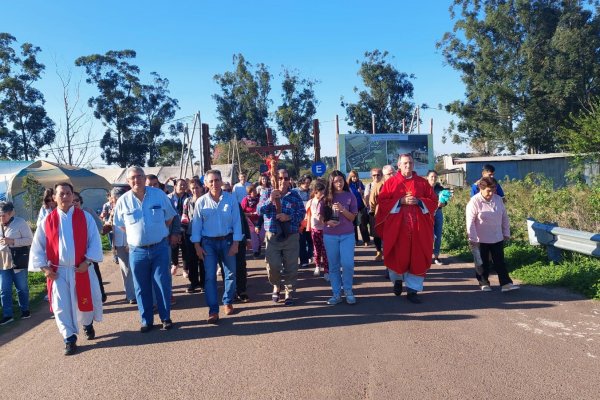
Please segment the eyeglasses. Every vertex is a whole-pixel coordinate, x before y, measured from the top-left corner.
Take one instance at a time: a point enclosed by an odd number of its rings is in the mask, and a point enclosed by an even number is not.
[[[278,177],[279,180],[289,181],[291,179],[288,177]]]

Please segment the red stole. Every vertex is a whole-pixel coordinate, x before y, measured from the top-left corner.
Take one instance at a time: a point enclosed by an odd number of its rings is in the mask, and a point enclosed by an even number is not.
[[[50,268],[56,272],[59,264],[59,233],[60,217],[56,208],[45,218],[46,248],[46,255],[51,264]],[[76,267],[85,260],[85,256],[87,248],[87,224],[84,212],[80,209],[74,207],[72,219],[72,225],[75,249],[75,265]],[[79,310],[83,312],[93,311],[93,307],[89,274],[87,271],[83,273],[75,272],[75,286]],[[51,290],[52,286],[52,280],[48,279],[47,284],[48,296],[51,309],[52,310]]]

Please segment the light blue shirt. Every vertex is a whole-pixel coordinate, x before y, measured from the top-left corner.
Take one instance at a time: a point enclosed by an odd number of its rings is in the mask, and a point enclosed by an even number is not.
[[[210,193],[206,193],[196,201],[192,222],[192,229],[191,242],[195,243],[199,243],[203,237],[220,237],[233,233],[233,241],[242,241],[243,237],[240,215],[239,206],[234,195],[230,193],[222,191],[221,196],[218,202],[214,201]]]
[[[232,191],[236,198],[238,203],[241,204],[242,200],[246,197],[247,193],[247,189],[246,188],[252,184],[248,182],[247,182],[243,185],[239,182],[233,186]]]
[[[121,196],[115,205],[114,218],[114,226],[119,227],[125,227],[127,236],[127,241],[130,246],[145,246],[157,243],[163,240],[170,233],[166,223],[172,219],[176,213],[165,193],[158,189],[151,187],[146,187],[143,201],[141,201],[130,191]]]

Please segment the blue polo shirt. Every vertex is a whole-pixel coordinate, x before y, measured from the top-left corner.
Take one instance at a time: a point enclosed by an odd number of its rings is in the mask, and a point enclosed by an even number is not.
[[[240,208],[235,196],[231,193],[222,191],[218,202],[213,199],[210,193],[206,193],[196,201],[192,221],[192,229],[191,242],[196,243],[201,242],[202,237],[221,237],[233,234],[233,241],[242,241],[244,237],[242,232],[240,212]]]
[[[161,241],[170,234],[166,222],[172,219],[176,214],[166,194],[159,189],[151,187],[145,187],[145,194],[142,202],[130,191],[121,196],[115,205],[114,218],[114,225],[118,227],[125,227],[127,236],[127,241],[130,246],[145,246],[157,243]]]

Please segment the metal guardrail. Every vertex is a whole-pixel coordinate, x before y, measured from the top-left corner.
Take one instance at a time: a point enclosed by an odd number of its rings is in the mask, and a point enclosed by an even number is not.
[[[597,257],[600,257],[600,234],[563,228],[550,224],[545,224],[536,221],[528,217],[527,222],[529,241],[530,245],[543,245],[547,246],[549,259],[557,262],[561,261],[561,254],[560,250],[566,250]]]

